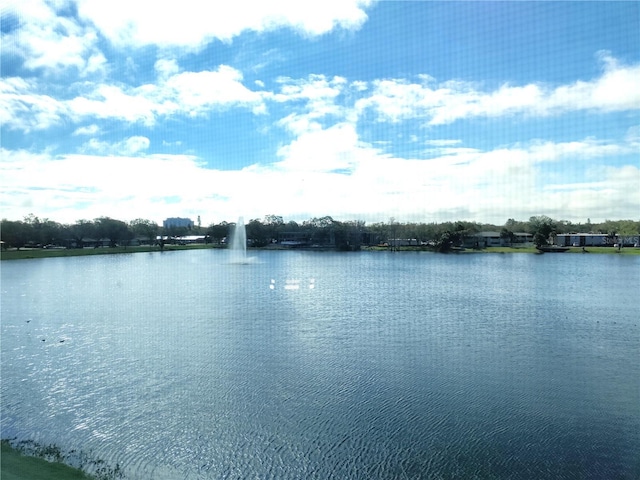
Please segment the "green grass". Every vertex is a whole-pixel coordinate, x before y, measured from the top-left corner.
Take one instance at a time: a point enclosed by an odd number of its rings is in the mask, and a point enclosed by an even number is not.
[[[478,250],[469,249],[465,251],[471,252],[490,253],[539,253],[534,246],[529,247],[488,247],[484,249]]]
[[[47,461],[41,458],[23,455],[17,450],[11,447],[8,441],[4,440],[1,443],[0,472],[0,477],[4,480],[87,480],[92,478],[80,470],[71,467],[61,463]]]
[[[622,248],[619,252],[617,248],[611,247],[585,247],[586,253],[603,254],[630,255],[640,255],[640,248],[628,247]],[[527,253],[538,253],[535,247],[489,247],[480,251],[480,252],[491,253],[514,253],[518,252]],[[582,247],[571,247],[565,254],[569,254],[573,253],[578,254],[584,254]],[[468,250],[472,252],[475,250]]]
[[[160,252],[159,246],[141,246],[137,247],[109,247],[77,249],[26,249],[1,251],[0,260],[9,260],[43,258],[78,256],[93,255],[120,254],[130,254],[144,252]],[[533,247],[489,247],[481,250],[465,249],[459,253],[540,253]],[[628,247],[619,250],[613,247],[586,247],[587,253],[603,254],[632,255],[640,255],[640,248]],[[164,252],[200,249],[222,248],[218,245],[204,244],[196,244],[192,245],[169,245],[164,248]],[[399,247],[398,251],[434,251],[424,247]],[[388,247],[363,247],[364,250],[373,251],[389,251]],[[583,253],[581,247],[571,247],[567,253]]]
[[[75,249],[32,249],[10,250],[2,251],[0,255],[0,260],[10,260],[77,256],[116,254],[129,254],[145,252],[158,252],[161,250],[156,246],[139,246],[133,247],[115,247],[111,248],[107,247]],[[210,248],[220,248],[216,245],[195,244],[193,245],[167,245],[164,249],[165,252],[186,250]]]

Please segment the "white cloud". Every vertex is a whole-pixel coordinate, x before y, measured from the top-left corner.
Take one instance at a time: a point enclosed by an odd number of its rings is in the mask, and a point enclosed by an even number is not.
[[[100,132],[100,128],[95,124],[93,124],[86,126],[77,128],[73,133],[72,135],[75,136],[88,135],[86,136],[94,135],[98,134]]]
[[[125,91],[117,86],[103,84],[98,86],[91,92],[84,96],[80,96],[65,102],[69,110],[71,117],[78,121],[85,118],[116,119],[128,122],[136,122],[140,121],[147,125],[155,123],[155,114],[159,107],[155,102],[144,95],[142,89],[129,89]]]
[[[191,116],[202,115],[213,109],[235,107],[250,108],[256,113],[264,113],[264,105],[261,93],[249,90],[242,83],[242,74],[233,68],[223,65],[214,71],[186,72],[168,75],[178,69],[174,62],[163,61],[155,65],[163,77],[158,84],[148,84],[133,88],[105,84],[96,86],[93,91],[66,102],[71,116],[79,120],[86,117],[109,118],[129,122],[141,122],[147,125],[154,125],[158,116],[177,115],[187,115]]]
[[[425,141],[426,146],[427,145],[439,147],[458,145],[462,143],[462,140],[458,139],[432,139]]]
[[[549,215],[553,215],[557,218],[565,217],[567,211],[572,212],[584,212],[583,216],[600,219],[623,218],[638,218],[638,213],[640,206],[640,167],[633,165],[625,165],[620,167],[606,166],[597,166],[588,170],[589,181],[550,184],[544,187],[544,196],[549,202]],[[579,219],[579,215],[574,215]]]
[[[352,89],[356,91],[361,92],[367,90],[368,88],[367,82],[361,81],[354,81],[348,86]]]
[[[87,0],[78,0],[78,10],[81,17],[93,23],[110,41],[119,46],[141,46],[153,44],[163,47],[179,47],[197,49],[214,39],[228,41],[245,31],[265,32],[285,27],[293,29],[304,35],[315,36],[327,33],[337,28],[353,30],[360,27],[367,19],[365,10],[372,2],[368,0],[332,0],[305,2],[289,0],[278,0],[266,2],[256,2],[252,0],[239,0],[231,2],[208,2],[200,0],[184,0],[179,3],[164,0],[143,1],[113,0],[107,3]]]
[[[158,59],[154,66],[155,69],[158,74],[159,78],[164,79],[176,74],[179,72],[179,67],[175,59]]]
[[[322,125],[322,121],[330,117],[334,122],[343,120],[348,117],[352,109],[348,106],[339,103],[338,98],[343,94],[347,84],[346,78],[335,76],[330,79],[323,75],[312,75],[303,79],[293,79],[286,77],[279,78],[280,92],[266,97],[279,103],[288,103],[287,108],[293,112],[281,119],[278,124],[294,134],[299,135],[305,132],[318,130]],[[355,122],[355,118],[348,118]]]
[[[192,114],[201,113],[205,110],[219,106],[241,105],[252,106],[259,110],[263,103],[260,93],[249,90],[242,83],[243,77],[240,71],[222,64],[216,71],[185,72],[169,77],[165,83],[154,89],[150,89],[153,95],[165,102],[176,102],[175,109],[183,110]]]
[[[58,11],[67,7],[66,2],[51,3],[40,0],[26,0],[14,1],[8,0],[3,6],[3,13],[11,13],[20,20],[20,28],[2,35],[3,50],[11,51],[23,58],[25,68],[32,70],[44,68],[50,71],[60,71],[70,67],[76,68],[81,76],[102,72],[107,61],[97,47],[97,34],[95,30],[79,24],[71,17],[60,15]]]
[[[149,148],[150,142],[148,138],[143,136],[131,136],[119,142],[113,143],[91,139],[80,147],[80,151],[84,153],[94,153],[110,155],[129,156],[140,154],[147,150]]]
[[[154,125],[158,117],[176,115],[199,116],[216,109],[239,108],[251,109],[256,115],[266,113],[264,98],[270,96],[266,93],[253,91],[244,86],[242,72],[222,64],[215,70],[171,74],[179,69],[174,61],[157,61],[156,66],[161,77],[157,83],[135,87],[103,83],[82,85],[86,92],[71,99],[65,100],[38,93],[46,88],[46,82],[13,77],[0,80],[0,121],[10,129],[26,131],[43,130],[69,119],[79,122],[85,119],[111,119],[129,123],[141,122],[146,125]]]
[[[168,216],[201,215],[204,223],[238,218],[260,218],[271,211],[298,220],[329,214],[336,218],[381,221],[393,215],[400,221],[438,221],[464,218],[501,224],[508,218],[525,218],[543,212],[556,218],[575,219],[635,218],[640,204],[640,168],[636,165],[606,166],[602,164],[613,152],[631,153],[629,144],[587,139],[561,143],[535,142],[484,151],[466,149],[457,143],[442,148],[460,149],[428,160],[394,157],[360,140],[351,124],[343,123],[330,128],[305,133],[279,150],[280,160],[272,164],[255,165],[234,171],[224,171],[208,168],[197,157],[182,155],[147,155],[148,141],[145,137],[132,137],[111,145],[93,140],[93,154],[54,156],[2,149],[0,167],[0,202],[3,214],[9,218],[19,218],[31,212],[60,221],[69,221],[106,215],[125,220],[143,216],[158,221]],[[551,174],[545,164],[571,162],[581,159],[575,165],[583,175],[579,183],[572,175],[562,176],[559,169]],[[151,175],[154,181],[140,182]]]
[[[634,148],[640,149],[640,125],[636,125],[629,128],[626,134],[625,139],[628,144]]]
[[[67,110],[64,103],[48,95],[34,93],[37,88],[35,81],[14,77],[0,79],[0,123],[10,129],[23,131],[27,133],[36,130],[43,130],[60,123]]]
[[[360,161],[363,153],[371,151],[370,147],[364,147],[359,144],[357,134],[354,127],[349,124],[337,124],[325,130],[321,129],[304,132],[291,143],[279,149],[277,153],[282,160],[276,163],[277,168],[289,171],[319,172],[350,171]]]
[[[478,85],[452,80],[437,84],[429,77],[421,79],[422,83],[412,83],[404,79],[382,80],[374,81],[371,95],[358,100],[355,105],[359,113],[372,108],[381,120],[395,122],[411,118],[426,118],[431,125],[448,124],[460,119],[483,116],[494,117],[511,115],[544,116],[574,111],[590,110],[602,112],[640,110],[640,90],[636,87],[640,74],[640,65],[621,65],[608,56],[603,75],[590,81],[578,81],[574,83],[551,88],[535,83],[519,86],[505,84],[491,92],[482,91]]]

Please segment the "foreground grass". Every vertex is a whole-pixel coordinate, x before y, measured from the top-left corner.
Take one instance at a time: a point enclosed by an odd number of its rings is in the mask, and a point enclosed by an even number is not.
[[[80,256],[96,255],[119,254],[128,254],[146,252],[161,252],[158,246],[141,246],[133,247],[108,247],[94,248],[72,249],[32,249],[10,250],[2,251],[0,255],[1,260],[29,259]],[[196,245],[169,245],[164,248],[163,252],[211,248],[220,248],[216,245],[194,244]]]
[[[11,447],[8,441],[4,440],[1,443],[0,470],[0,477],[4,480],[88,480],[92,478],[80,470],[73,468],[61,463],[47,461],[41,458],[23,455],[17,450]]]
[[[640,255],[640,248],[626,247],[619,250],[614,247],[586,247],[584,252],[581,247],[570,247],[570,249],[563,254],[568,254],[572,253],[577,254],[605,254],[628,255]],[[518,252],[527,253],[539,253],[535,247],[489,247],[479,252],[492,253],[514,253]]]

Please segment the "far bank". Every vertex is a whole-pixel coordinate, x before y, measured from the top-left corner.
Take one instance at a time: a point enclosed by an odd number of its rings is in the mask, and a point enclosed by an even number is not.
[[[0,255],[0,260],[11,260],[49,258],[95,255],[129,254],[157,252],[168,254],[187,250],[202,249],[225,249],[225,245],[199,244],[190,245],[173,245],[165,246],[163,250],[156,246],[137,246],[72,249],[44,249],[40,248],[15,250],[17,249],[3,250]],[[518,253],[541,254],[534,246],[528,247],[488,247],[481,249],[455,249],[443,254],[505,254]],[[571,247],[563,254],[598,254],[629,255],[640,255],[640,247],[627,247],[619,249],[614,247]],[[386,252],[390,251],[397,252],[428,252],[437,253],[434,249],[420,246],[404,246],[391,248],[375,246],[371,247],[364,247],[359,251]],[[319,248],[315,247],[303,248],[294,248],[277,245],[272,245],[267,247],[251,248],[249,250],[279,250],[336,251],[332,248]],[[550,256],[558,253],[545,253]]]

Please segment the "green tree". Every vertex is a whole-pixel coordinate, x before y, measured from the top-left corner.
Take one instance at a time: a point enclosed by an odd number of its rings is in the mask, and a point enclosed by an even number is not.
[[[19,250],[21,248],[29,241],[30,229],[23,221],[12,221],[5,219],[3,219],[0,224],[0,236],[3,242],[5,242],[5,247],[10,246]]]
[[[246,230],[247,238],[253,246],[260,247],[267,245],[270,241],[270,235],[268,230],[265,226],[260,220],[256,219],[251,219],[245,226]]]
[[[629,246],[640,243],[640,222],[635,222],[631,220],[620,220],[619,223],[618,234],[620,241],[623,246]]]
[[[221,244],[223,239],[228,236],[230,229],[229,224],[225,221],[217,224],[211,224],[207,229],[206,233],[217,245]]]
[[[382,222],[378,222],[368,226],[368,230],[370,235],[370,243],[375,244],[384,244],[388,239],[388,226]]]
[[[63,226],[60,224],[46,218],[42,219],[32,214],[30,214],[24,218],[24,222],[30,232],[29,233],[29,242],[43,246],[50,244],[58,244],[64,242]]]
[[[515,240],[515,233],[505,227],[500,232],[500,238],[504,241],[502,242],[508,245],[511,246]]]
[[[518,232],[527,232],[529,227],[527,222],[517,221],[515,219],[512,218],[508,219],[504,226],[503,227],[515,233]]]
[[[95,225],[92,221],[86,220],[82,220],[78,220],[75,224],[68,227],[68,231],[70,236],[74,241],[76,247],[81,248],[83,247],[83,239],[94,238],[97,236]]]
[[[336,228],[338,223],[331,216],[319,217],[315,217],[307,221],[303,222],[303,230],[308,233],[309,236],[314,244],[336,244],[335,234]]]
[[[96,233],[99,238],[105,238],[109,239],[110,247],[114,247],[118,244],[128,246],[129,242],[133,237],[133,233],[128,227],[126,223],[122,221],[113,219],[109,217],[100,217],[94,221],[96,228]]]
[[[556,224],[554,220],[545,215],[531,216],[529,222],[529,230],[533,235],[533,241],[536,247],[547,245],[552,234],[556,233]]]
[[[446,230],[442,233],[439,240],[436,244],[438,251],[445,253],[451,250],[451,248],[460,246],[464,243],[464,238],[472,233],[475,233],[476,227],[466,222],[456,222],[453,227]]]
[[[335,240],[335,245],[338,250],[345,251],[356,251],[360,250],[362,241],[362,233],[365,226],[365,221],[360,220],[342,222],[334,221],[332,226],[332,230]]]
[[[136,235],[142,237],[147,238],[150,244],[153,245],[155,242],[158,233],[159,227],[157,223],[150,220],[138,218],[130,222],[129,226],[132,232]]]
[[[273,214],[264,216],[263,224],[265,229],[265,233],[268,239],[269,244],[273,240],[278,240],[280,232],[284,231],[285,224],[282,216],[272,215]]]

